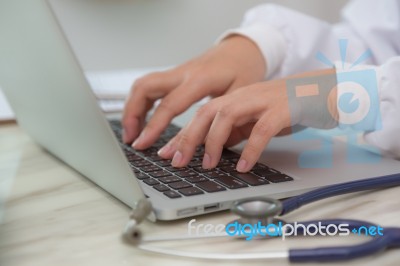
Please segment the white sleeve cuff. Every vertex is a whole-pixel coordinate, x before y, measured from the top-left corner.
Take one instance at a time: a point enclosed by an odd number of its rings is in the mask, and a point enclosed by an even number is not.
[[[380,72],[376,66],[366,65],[351,66],[351,64],[339,62],[335,62],[337,81],[337,108],[339,116],[339,127],[343,129],[348,128],[363,132],[374,131],[379,130],[382,126],[381,122],[379,90]]]
[[[255,23],[248,26],[243,27],[229,30],[224,33],[217,39],[217,43],[221,41],[225,38],[231,35],[237,34],[248,38],[254,42],[260,50],[263,56],[266,63],[266,69],[265,78],[267,79],[271,77],[280,67],[284,59],[286,51],[286,43],[284,37],[277,29],[267,24]]]

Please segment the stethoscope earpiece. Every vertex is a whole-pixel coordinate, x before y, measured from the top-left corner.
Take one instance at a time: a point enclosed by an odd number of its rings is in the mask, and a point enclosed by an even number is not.
[[[141,231],[138,227],[139,224],[137,223],[133,220],[129,220],[124,229],[122,235],[122,239],[125,243],[130,244],[136,246],[141,243],[142,237],[143,235]]]
[[[152,206],[150,201],[144,198],[138,201],[130,216],[130,218],[125,227],[123,231],[122,237],[124,242],[131,244],[136,246],[141,243],[143,235],[141,231],[138,227],[143,220],[150,214],[152,210]]]

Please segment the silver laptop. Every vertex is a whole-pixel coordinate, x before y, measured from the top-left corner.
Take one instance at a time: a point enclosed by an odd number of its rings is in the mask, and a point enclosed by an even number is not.
[[[185,193],[191,189],[174,188],[165,178],[155,177],[145,171],[141,172],[134,167],[135,163],[128,161],[124,151],[134,158],[142,160],[146,154],[137,154],[127,146],[121,146],[115,134],[115,121],[113,128],[100,109],[80,67],[47,1],[43,0],[3,0],[0,5],[0,83],[17,117],[18,123],[38,144],[127,205],[132,206],[141,198],[148,197],[154,207],[150,220],[170,220],[228,209],[233,201],[242,198],[257,196],[265,196],[277,198],[286,198],[322,186],[364,178],[386,175],[400,172],[400,162],[383,157],[351,141],[346,141],[347,136],[341,136],[331,132],[303,131],[294,135],[274,139],[262,155],[259,167],[263,168],[262,164],[281,172],[268,178],[260,178],[265,184],[252,184],[245,177],[239,178],[226,172],[230,179],[222,181],[210,178],[199,170],[195,179],[201,178],[201,182],[193,182],[170,171],[172,176],[177,177],[202,193]],[[152,182],[145,181],[149,178],[153,179],[179,196],[173,197],[164,191],[159,191]],[[211,182],[220,188],[210,192],[202,182]],[[234,163],[236,157],[231,155],[225,162]],[[141,174],[149,174],[148,178],[140,178]],[[185,120],[177,120],[178,124],[184,124]],[[235,179],[236,184],[226,184]],[[150,165],[159,166],[156,161]],[[235,148],[240,153],[240,145]]]

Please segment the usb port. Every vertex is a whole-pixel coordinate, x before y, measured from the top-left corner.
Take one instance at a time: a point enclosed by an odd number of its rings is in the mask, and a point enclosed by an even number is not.
[[[214,204],[206,205],[204,207],[204,212],[214,211],[215,210],[219,209],[219,204],[217,203],[218,204]]]

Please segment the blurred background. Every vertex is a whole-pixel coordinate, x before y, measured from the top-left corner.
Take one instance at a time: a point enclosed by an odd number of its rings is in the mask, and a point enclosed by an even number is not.
[[[95,94],[101,100],[100,105],[104,111],[121,111],[124,103],[120,98],[124,98],[127,94],[133,81],[138,77],[146,73],[177,65],[203,52],[209,47],[214,44],[217,38],[226,30],[239,26],[246,10],[257,5],[268,3],[274,3],[288,7],[332,23],[339,21],[341,8],[346,4],[347,0],[324,1],[318,0],[202,0],[49,0]],[[0,122],[14,120],[14,115],[1,90],[0,83]]]
[[[217,37],[226,30],[239,25],[246,10],[254,6],[265,3],[274,3],[286,6],[333,23],[339,19],[339,12],[348,0],[323,1],[319,0],[287,0],[277,1],[255,0],[52,0],[53,7],[82,65],[85,70],[106,70],[126,68],[140,68],[169,66],[178,64],[202,52],[214,43]]]

